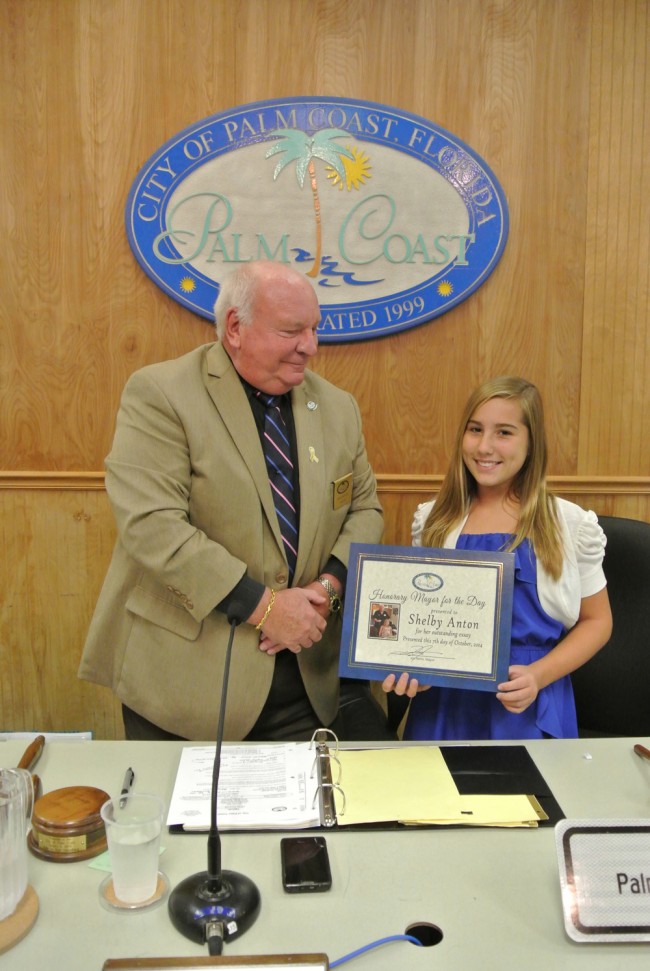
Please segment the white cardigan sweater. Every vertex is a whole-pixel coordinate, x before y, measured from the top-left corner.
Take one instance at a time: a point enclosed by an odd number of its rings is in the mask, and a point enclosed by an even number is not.
[[[594,512],[585,510],[571,502],[555,497],[562,534],[564,553],[564,563],[562,573],[558,581],[553,581],[538,561],[537,566],[537,590],[542,607],[550,616],[562,622],[567,630],[574,626],[579,616],[581,600],[598,592],[607,585],[602,567],[606,538]],[[433,500],[417,506],[411,529],[413,546],[422,546],[422,534],[426,520],[434,504]],[[446,538],[445,548],[454,548],[466,521],[466,516]]]

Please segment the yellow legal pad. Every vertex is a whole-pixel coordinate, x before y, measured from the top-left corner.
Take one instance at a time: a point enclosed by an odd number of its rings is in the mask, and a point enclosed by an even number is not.
[[[337,755],[341,768],[339,784],[344,796],[339,791],[335,791],[338,826],[367,824],[396,821],[413,825],[449,825],[523,827],[536,826],[539,820],[548,818],[535,799],[526,795],[460,795],[456,785],[439,748],[434,746],[406,746],[394,749],[339,750]]]
[[[548,816],[534,796],[526,795],[460,795],[460,815],[455,818],[440,818],[416,820],[410,819],[401,821],[413,825],[457,825],[503,827],[536,827],[540,820],[547,820]]]

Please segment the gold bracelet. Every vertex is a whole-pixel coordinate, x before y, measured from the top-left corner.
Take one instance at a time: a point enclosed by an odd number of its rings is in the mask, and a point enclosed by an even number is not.
[[[271,588],[271,593],[270,598],[263,616],[259,623],[254,627],[257,631],[261,630],[269,615],[274,605],[276,597],[276,593],[275,589]]]

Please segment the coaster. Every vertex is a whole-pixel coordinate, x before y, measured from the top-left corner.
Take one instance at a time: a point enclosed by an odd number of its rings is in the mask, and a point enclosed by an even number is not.
[[[29,884],[24,895],[13,914],[0,921],[0,953],[5,952],[25,937],[35,922],[39,911],[39,900],[34,890]]]
[[[159,871],[156,889],[153,895],[145,901],[133,903],[121,901],[115,894],[112,875],[107,876],[102,882],[99,889],[100,902],[104,908],[112,912],[131,913],[154,908],[161,904],[165,899],[169,890],[169,882],[165,874]]]

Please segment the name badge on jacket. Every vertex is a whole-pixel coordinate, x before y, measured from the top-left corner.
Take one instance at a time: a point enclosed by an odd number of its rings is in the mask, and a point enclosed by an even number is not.
[[[350,473],[334,481],[333,486],[333,509],[336,510],[342,507],[350,504],[352,496],[352,473]]]

